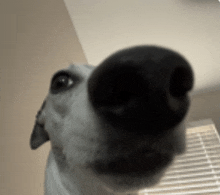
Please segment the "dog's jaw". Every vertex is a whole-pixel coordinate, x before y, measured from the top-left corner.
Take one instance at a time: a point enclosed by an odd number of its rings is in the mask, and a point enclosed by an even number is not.
[[[105,186],[112,192],[116,193],[131,192],[133,193],[145,188],[153,186],[158,183],[164,174],[166,170],[172,163],[176,155],[182,155],[185,151],[185,126],[183,122],[176,127],[175,128],[176,132],[160,138],[156,141],[149,138],[150,139],[145,138],[137,140],[137,151],[122,155],[116,152],[115,157],[113,155],[106,158],[101,161],[96,165],[95,172],[102,182],[103,180]],[[151,150],[145,151],[146,153],[140,151],[140,148],[147,148]],[[142,166],[142,173],[140,167],[138,168],[134,166]],[[171,143],[175,139],[177,144]],[[129,159],[129,156],[135,155]],[[130,163],[133,163],[129,165],[125,165]],[[153,159],[150,158],[151,154]],[[114,148],[120,148],[119,146]],[[152,161],[157,161],[155,163]]]

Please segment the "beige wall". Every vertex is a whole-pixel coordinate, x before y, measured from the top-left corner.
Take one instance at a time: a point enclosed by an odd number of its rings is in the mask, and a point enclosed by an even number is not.
[[[86,60],[63,2],[62,0],[31,0],[15,1],[4,0],[0,7],[0,13],[2,14],[0,18],[1,31],[0,38],[0,68],[1,80],[0,121],[0,194],[5,195],[39,195],[43,194],[44,171],[50,144],[46,144],[33,152],[29,147],[29,138],[34,124],[35,116],[48,90],[51,75],[57,70],[68,65],[71,62],[86,62]],[[208,94],[198,95],[193,97],[192,106],[189,116],[189,121],[207,118],[212,118],[220,128],[219,118],[220,114],[220,107],[219,102],[220,96],[220,92],[213,92]]]
[[[43,195],[44,172],[46,160],[50,145],[47,143],[36,151],[32,151],[29,146],[29,138],[34,124],[35,116],[45,97],[49,86],[50,78],[54,72],[63,67],[68,66],[70,62],[86,62],[83,52],[74,30],[72,24],[62,0],[24,0],[20,1],[14,0],[4,0],[3,5],[1,0],[0,5],[0,23],[0,28],[1,32],[0,37],[0,71],[1,77],[0,84],[1,86],[0,115],[0,195]]]

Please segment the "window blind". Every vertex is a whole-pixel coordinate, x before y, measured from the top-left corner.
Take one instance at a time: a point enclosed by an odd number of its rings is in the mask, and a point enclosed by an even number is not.
[[[173,164],[169,168],[159,184],[153,187],[143,191],[138,194],[143,195],[207,195],[220,195],[220,140],[219,135],[215,127],[214,123],[210,120],[205,120],[201,121],[195,122],[189,124],[187,128],[186,135],[186,154],[176,157]]]

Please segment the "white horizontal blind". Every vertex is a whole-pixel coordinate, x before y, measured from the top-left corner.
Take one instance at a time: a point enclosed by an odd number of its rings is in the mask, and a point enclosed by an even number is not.
[[[186,141],[187,145],[187,149],[185,154],[176,158],[173,164],[167,171],[159,184],[153,187],[143,191],[138,194],[143,195],[197,195],[220,195],[220,139],[215,127],[212,121],[208,120],[203,121],[191,123],[187,129],[187,137]]]

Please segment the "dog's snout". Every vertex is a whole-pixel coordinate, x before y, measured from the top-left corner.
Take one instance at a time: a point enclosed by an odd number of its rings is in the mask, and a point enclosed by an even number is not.
[[[170,93],[172,96],[177,98],[182,96],[186,95],[186,93],[192,89],[193,81],[193,77],[190,69],[185,67],[179,67],[174,69],[173,73],[170,78],[170,82],[169,87]]]
[[[173,127],[179,123],[183,119],[187,112],[189,104],[188,92],[193,88],[193,73],[191,68],[187,61],[181,56],[175,52],[163,48],[144,46],[123,50],[114,54],[102,62],[99,67],[96,68],[90,77],[88,83],[88,90],[91,103],[99,115],[107,120],[113,125],[129,130],[134,131],[150,133],[157,133]]]

